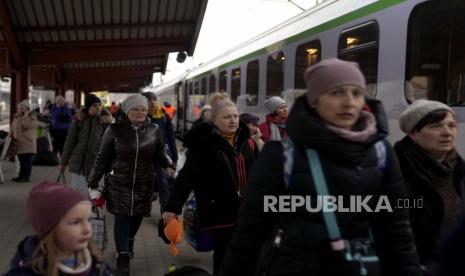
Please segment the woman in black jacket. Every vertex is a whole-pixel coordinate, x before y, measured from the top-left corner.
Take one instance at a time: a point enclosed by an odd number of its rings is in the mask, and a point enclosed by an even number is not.
[[[167,168],[167,172],[172,176],[173,170],[167,167],[171,165],[165,154],[165,147],[158,127],[150,122],[147,117],[148,103],[146,98],[141,95],[132,95],[123,102],[121,107],[126,115],[120,122],[110,125],[105,132],[96,161],[87,183],[91,189],[90,195],[91,199],[99,198],[100,194],[97,190],[99,181],[105,174],[105,185],[103,189],[103,196],[106,200],[108,211],[115,216],[115,240],[118,257],[117,261],[118,275],[129,275],[130,267],[130,258],[133,254],[134,239],[144,216],[150,215],[152,203],[152,196],[155,162],[163,168]]]
[[[174,188],[170,193],[170,197],[163,217],[166,223],[174,217],[181,213],[184,204],[192,190],[195,194],[201,228],[210,232],[213,240],[214,254],[214,273],[217,273],[231,238],[237,219],[237,214],[250,167],[254,159],[254,152],[248,147],[249,131],[247,127],[239,122],[239,116],[236,105],[223,94],[214,95],[211,101],[212,111],[211,123],[207,122],[201,124],[192,129],[186,136],[184,142],[188,150],[187,161],[178,175]]]
[[[410,218],[421,263],[430,271],[435,271],[435,261],[444,239],[459,219],[464,210],[462,194],[465,189],[465,163],[455,150],[455,141],[457,133],[457,123],[453,110],[448,106],[437,101],[417,100],[402,113],[399,119],[400,127],[407,135],[400,141],[395,144],[395,150],[400,162],[411,204],[417,202],[418,208],[410,208]]]
[[[349,206],[350,196],[373,196],[368,205],[373,211],[383,195],[392,205],[404,195],[401,175],[394,153],[386,141],[387,125],[385,114],[380,101],[365,98],[365,79],[356,64],[333,58],[322,61],[306,70],[307,93],[296,100],[288,119],[287,129],[295,154],[285,156],[293,160],[290,173],[289,186],[285,185],[283,169],[285,163],[283,145],[279,142],[271,142],[265,146],[254,167],[243,201],[236,230],[221,269],[220,275],[346,275],[341,252],[332,249],[323,217],[321,212],[308,211],[306,206],[298,207],[294,213],[265,212],[265,196],[310,196],[315,201],[317,194],[304,149],[309,148],[316,150],[319,156],[330,194],[334,196],[341,196],[345,207]],[[376,252],[379,257],[383,275],[421,275],[406,210],[396,209],[373,212],[361,207],[361,211],[353,210],[346,212],[337,209],[335,214],[343,239],[368,238],[370,228],[374,238]],[[385,150],[384,156],[376,150],[380,146]]]

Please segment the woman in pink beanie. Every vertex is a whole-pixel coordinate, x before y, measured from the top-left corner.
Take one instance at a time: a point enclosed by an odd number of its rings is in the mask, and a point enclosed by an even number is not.
[[[349,252],[358,246],[347,246],[361,240],[369,250],[377,253],[381,275],[422,275],[414,242],[409,223],[408,210],[395,208],[395,204],[406,196],[398,163],[392,148],[385,139],[388,133],[386,115],[380,101],[366,97],[364,76],[355,63],[332,58],[325,60],[308,68],[305,73],[307,94],[296,99],[287,122],[288,139],[283,142],[269,142],[263,149],[250,177],[233,238],[219,275],[323,275],[327,276],[346,275],[375,275],[368,264],[356,263],[366,267],[368,271],[356,268],[351,271],[350,258],[345,258]],[[341,233],[334,236],[327,231],[335,228],[333,223],[327,228],[324,211],[317,203],[322,196],[330,196],[336,206],[333,217]],[[328,192],[320,193],[313,177],[319,172],[310,168],[306,149],[313,149],[319,161]],[[347,208],[356,197],[365,202],[369,208]],[[394,207],[381,210],[377,208],[382,198]],[[312,166],[316,163],[315,159],[310,159]],[[295,203],[302,198],[302,204]]]
[[[18,251],[11,262],[9,271],[5,276],[26,275],[44,275],[51,276],[68,275],[91,276],[108,276],[112,274],[108,266],[104,263],[101,254],[92,240],[91,213],[91,203],[83,195],[64,185],[52,182],[42,182],[31,189],[27,204],[27,210],[36,235],[26,237],[18,246]]]

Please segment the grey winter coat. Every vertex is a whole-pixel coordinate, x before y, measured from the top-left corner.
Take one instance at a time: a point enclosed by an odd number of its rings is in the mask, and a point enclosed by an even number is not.
[[[68,133],[61,158],[60,164],[64,166],[69,166],[69,171],[78,174],[83,175],[87,178],[89,176],[100,147],[102,137],[106,127],[111,123],[112,117],[108,110],[103,109],[99,116],[92,117],[81,112],[79,116],[78,120],[74,121]]]

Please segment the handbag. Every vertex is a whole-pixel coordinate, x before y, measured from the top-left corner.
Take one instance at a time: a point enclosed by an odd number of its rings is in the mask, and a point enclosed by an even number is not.
[[[94,206],[92,206],[92,223],[91,221],[92,229],[92,236],[94,241],[97,246],[102,252],[106,249],[108,242],[108,234],[106,228],[106,221],[105,217],[100,211],[98,207]]]
[[[328,235],[330,239],[331,248],[335,251],[340,253],[343,257],[345,275],[352,276],[371,276],[380,275],[379,263],[379,259],[374,248],[373,239],[370,237],[366,238],[362,237],[349,240],[345,239],[342,239],[339,227],[334,212],[326,210],[322,212]],[[306,153],[310,169],[315,186],[318,195],[322,196],[329,195],[326,181],[321,166],[320,160],[316,151],[312,149],[306,149]]]
[[[3,157],[8,158],[14,158],[14,157],[17,153],[17,140],[14,138],[10,136],[8,136],[6,141],[5,144],[6,149],[5,156]]]
[[[213,241],[210,233],[208,231],[200,229],[200,222],[198,216],[197,205],[194,195],[191,198],[187,200],[184,207],[183,216],[183,228],[185,233],[185,237],[189,244],[198,252],[205,252],[213,250]]]

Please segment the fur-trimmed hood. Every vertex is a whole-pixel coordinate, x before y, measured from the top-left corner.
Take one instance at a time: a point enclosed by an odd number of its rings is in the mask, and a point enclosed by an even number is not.
[[[103,125],[107,125],[111,124],[113,120],[113,116],[111,114],[106,108],[102,108],[100,115],[98,115],[100,123]],[[89,115],[88,114],[84,112],[83,108],[80,108],[77,112],[77,120],[82,121],[83,121],[89,117]]]

